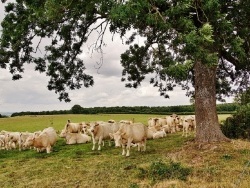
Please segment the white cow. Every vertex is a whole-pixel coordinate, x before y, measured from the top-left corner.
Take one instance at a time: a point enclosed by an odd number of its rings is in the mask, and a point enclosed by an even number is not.
[[[153,134],[153,139],[156,139],[166,137],[166,134],[165,129],[161,129],[163,130],[157,131]]]
[[[61,133],[60,136],[64,138],[65,138],[66,142],[66,144],[78,144],[87,143],[91,141],[91,137],[85,134],[81,133],[69,133],[63,132],[65,133]]]
[[[5,135],[5,146],[7,150],[15,148],[13,149],[16,149],[17,146],[19,141],[19,137],[20,133],[18,132],[6,132]]]
[[[67,132],[71,133],[75,133],[82,132],[84,124],[85,124],[84,122],[78,123],[73,123],[69,120],[68,120],[64,128],[66,131]]]
[[[112,125],[111,127],[110,123],[100,123],[94,122],[96,123],[91,123],[90,126],[89,130],[91,134],[92,138],[93,144],[92,150],[96,150],[95,149],[96,142],[98,142],[98,150],[101,150],[101,145],[103,141],[109,139],[107,140],[111,141],[110,135],[109,134],[113,132],[112,129]],[[111,145],[111,142],[109,142],[109,145]]]
[[[26,132],[20,132],[19,135],[19,142],[18,140],[19,147],[19,151],[24,150],[22,149],[26,149],[26,147],[24,147],[24,143],[26,142],[27,138],[34,135],[34,133]]]
[[[85,123],[82,127],[82,131],[84,134],[88,134],[91,135],[89,131],[90,125],[90,123]]]
[[[185,118],[184,116],[183,123],[183,132],[182,136],[186,136],[187,137],[189,133],[189,131],[194,131],[196,127],[196,123],[194,117],[190,116],[186,116]]]
[[[46,149],[46,152],[49,153],[50,153],[52,148],[56,142],[57,140],[57,135],[55,129],[53,127],[50,127],[46,128],[38,135],[37,136],[33,135],[34,136],[29,136],[24,144],[25,147],[29,147],[34,146],[37,150],[38,152],[42,151]]]
[[[193,122],[194,130],[196,130],[196,122],[195,115],[191,115],[191,117],[194,121]]]
[[[101,121],[96,121],[94,122],[88,122],[83,124],[82,128],[82,132],[85,134],[92,136],[92,134],[90,130],[91,125],[97,123],[102,124],[107,122]]]
[[[116,132],[112,134],[109,135],[114,138],[116,147],[118,147],[122,146],[122,155],[130,156],[130,148],[132,143],[137,143],[138,145],[138,151],[141,151],[141,147],[143,146],[143,151],[147,150],[146,149],[147,131],[147,126],[141,123],[135,123],[131,124],[122,124],[119,130]],[[126,150],[125,148],[126,146]]]
[[[179,128],[178,128],[180,121],[180,117],[178,115],[174,114],[171,115],[166,117],[166,120],[167,124],[169,127],[171,133],[176,133],[174,132],[179,131]]]

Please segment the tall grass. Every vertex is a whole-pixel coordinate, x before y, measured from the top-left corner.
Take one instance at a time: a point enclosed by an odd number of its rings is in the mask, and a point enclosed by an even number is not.
[[[43,188],[50,187],[83,187],[104,188],[129,187],[133,188],[156,187],[222,187],[247,187],[250,183],[249,175],[250,171],[248,164],[250,151],[250,143],[240,140],[234,140],[230,143],[212,144],[201,147],[192,142],[193,136],[182,137],[181,133],[169,134],[164,139],[150,140],[147,141],[147,150],[144,152],[139,152],[133,147],[129,158],[121,155],[121,148],[115,148],[113,143],[111,147],[106,144],[101,151],[91,151],[92,144],[66,145],[64,140],[59,138],[51,153],[38,153],[33,150],[28,150],[22,151],[14,150],[8,151],[4,150],[0,150],[0,187],[6,188],[13,187],[39,187]],[[19,131],[34,131],[41,130],[48,126],[52,126],[58,130],[62,130],[67,120],[70,119],[74,122],[103,120],[104,121],[111,119],[117,120],[126,119],[133,119],[137,122],[147,123],[148,117],[152,117],[152,115],[101,115],[66,115],[44,116],[29,116],[0,119],[0,130]],[[160,178],[158,178],[153,172],[157,172]],[[169,172],[169,176],[164,175]]]

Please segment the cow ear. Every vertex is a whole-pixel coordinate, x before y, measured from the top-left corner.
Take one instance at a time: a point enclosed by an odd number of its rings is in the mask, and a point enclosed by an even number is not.
[[[69,118],[67,122],[70,123],[71,121],[70,122]]]
[[[99,126],[99,123],[95,123],[95,126]]]

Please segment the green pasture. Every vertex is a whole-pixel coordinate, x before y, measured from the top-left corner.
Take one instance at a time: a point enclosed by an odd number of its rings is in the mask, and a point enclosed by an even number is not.
[[[36,131],[41,130],[49,126],[53,127],[57,130],[62,130],[66,124],[67,120],[71,120],[71,122],[82,122],[103,121],[107,121],[111,119],[118,121],[123,120],[134,120],[134,122],[139,122],[143,123],[147,125],[148,118],[153,117],[166,117],[163,115],[141,114],[101,114],[89,115],[81,114],[77,115],[73,114],[68,114],[70,115],[42,115],[20,116],[8,118],[0,118],[0,130],[13,131],[28,131],[32,132]],[[221,114],[218,116],[220,121],[225,120],[227,116],[231,116],[228,114]]]
[[[122,149],[114,147],[114,142],[110,147],[107,141],[101,151],[91,151],[92,143],[73,145],[66,145],[64,139],[59,138],[51,153],[38,153],[33,150],[17,151],[19,150],[0,150],[0,188],[19,188],[23,187],[46,188],[77,188],[75,187],[84,188],[130,188],[173,187],[184,188],[209,187],[213,188],[220,187],[246,187],[250,184],[250,180],[248,177],[250,170],[248,163],[250,151],[250,145],[247,141],[234,140],[230,143],[224,143],[212,145],[207,145],[203,148],[193,142],[194,135],[186,137],[182,137],[181,132],[173,134],[168,134],[165,138],[147,141],[147,151],[138,153],[137,148],[131,148],[131,157],[125,157],[121,155]],[[69,118],[73,122],[105,121],[112,119],[118,121],[123,119],[146,123],[149,117],[162,117],[157,115],[144,115],[124,114],[120,115],[108,114],[100,114],[98,115],[61,115],[39,116],[26,116],[0,119],[0,129],[11,131],[34,131],[41,130],[46,127],[51,126],[57,130],[61,130]],[[219,115],[220,120],[225,119],[228,115]]]

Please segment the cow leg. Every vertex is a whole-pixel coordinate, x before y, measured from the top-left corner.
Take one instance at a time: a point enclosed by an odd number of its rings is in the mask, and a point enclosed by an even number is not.
[[[40,153],[41,152],[45,149],[43,148],[36,148],[36,151]]]
[[[184,136],[185,132],[185,127],[183,125],[183,132],[182,136]]]
[[[179,125],[176,125],[176,129],[179,133],[180,129],[178,126]]]
[[[127,152],[126,157],[130,156],[130,149],[132,141],[131,139],[128,139],[127,144]]]
[[[189,132],[189,127],[190,129],[189,124],[186,130],[186,138],[188,136]]]
[[[96,141],[94,137],[92,137],[93,145],[92,150],[95,150],[95,147]]]
[[[176,133],[176,130],[174,125],[173,128],[173,133]]]
[[[11,150],[12,149],[16,149],[16,143],[12,141],[10,141]]]
[[[49,153],[51,152],[51,146],[50,145],[46,147],[46,152]]]
[[[103,142],[102,141],[102,137],[99,138],[98,146],[98,150],[101,150],[101,146]]]
[[[122,144],[122,155],[125,155],[126,153],[125,148],[125,144]]]
[[[173,130],[172,124],[170,127],[171,133],[174,133]]]
[[[146,138],[143,142],[143,147],[144,145],[143,150],[144,151],[146,151]]]
[[[141,148],[142,146],[140,142],[137,143],[138,147],[138,151],[141,151]]]
[[[22,149],[22,144],[20,140],[18,143],[19,147],[19,151],[23,150]]]

